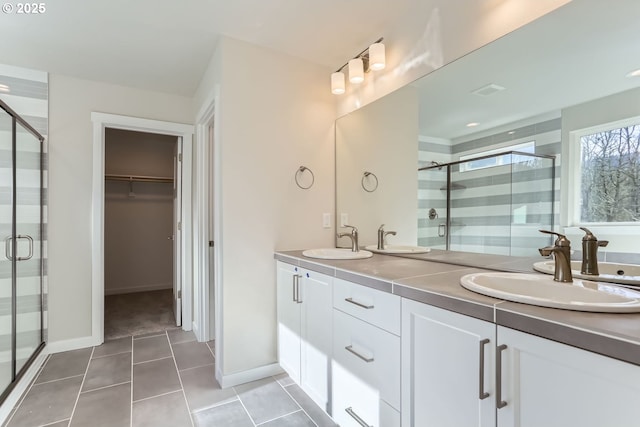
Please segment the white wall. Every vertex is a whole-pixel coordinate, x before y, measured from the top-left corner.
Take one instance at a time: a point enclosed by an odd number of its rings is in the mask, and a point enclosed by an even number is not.
[[[49,342],[76,339],[91,336],[91,214],[92,188],[92,131],[91,112],[94,111],[184,123],[193,122],[192,102],[190,98],[140,90],[53,74],[50,76],[49,161]]]
[[[396,236],[388,236],[388,244],[417,245],[417,221],[407,221],[408,216],[413,219],[418,209],[417,195],[418,191],[417,177],[418,153],[418,97],[414,87],[407,86],[336,121],[336,197],[338,222],[344,212],[349,216],[348,224],[358,227],[360,246],[377,244],[377,228],[385,223],[385,231],[397,231]],[[362,187],[364,170],[376,174],[378,187],[369,193]],[[371,191],[375,187],[376,179],[367,177],[364,182],[366,188]],[[352,243],[345,237],[339,241],[339,245],[347,247]]]
[[[524,25],[570,1],[571,0],[547,0],[543,1],[529,0],[480,0],[473,2],[458,0],[434,0],[422,2],[419,8],[413,9],[393,27],[381,29],[379,35],[384,36],[387,56],[387,67],[382,71],[366,73],[364,84],[356,86],[347,83],[346,94],[336,97],[339,115],[343,115],[419,78],[440,67]],[[324,79],[329,82],[329,74]]]
[[[224,37],[196,96],[196,102],[204,100],[215,85],[220,83],[220,102],[218,111],[220,155],[221,239],[216,245],[223,255],[222,262],[222,371],[226,375],[277,362],[276,341],[276,302],[274,250],[332,246],[335,228],[322,229],[322,213],[334,213],[334,128],[335,112],[330,92],[325,85],[329,69],[229,38]],[[315,173],[315,185],[305,192],[296,186],[293,175],[302,164]],[[196,111],[203,106],[197,103]]]
[[[165,289],[171,289],[173,285],[173,241],[166,237],[173,235],[173,222],[174,210],[173,201],[174,183],[133,182],[105,180],[104,228],[104,273],[105,295]],[[174,154],[177,138],[172,136],[129,131],[118,129],[105,129],[105,174],[134,175],[172,178],[174,171]]]

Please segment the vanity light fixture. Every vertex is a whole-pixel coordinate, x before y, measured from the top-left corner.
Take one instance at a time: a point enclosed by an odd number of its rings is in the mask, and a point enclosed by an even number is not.
[[[379,70],[384,69],[386,65],[385,56],[385,48],[382,42],[383,38],[380,38],[364,50],[337,69],[331,76],[331,89],[332,93],[337,95],[345,93],[345,76],[343,69],[348,66],[349,80],[352,84],[361,84],[364,80],[364,73],[370,70]]]
[[[0,84],[0,92],[6,92],[6,93],[10,92],[10,88],[9,86],[4,84]]]
[[[637,69],[630,72],[625,76],[629,78],[635,77],[639,77],[640,75],[640,69]]]

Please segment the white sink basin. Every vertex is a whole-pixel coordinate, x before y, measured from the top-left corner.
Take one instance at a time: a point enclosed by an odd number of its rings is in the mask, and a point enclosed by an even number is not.
[[[350,249],[338,248],[320,248],[318,249],[311,249],[303,251],[302,255],[306,257],[320,259],[342,260],[357,259],[363,259],[372,257],[372,252],[365,250],[354,252]]]
[[[640,292],[618,286],[578,279],[570,283],[555,282],[551,276],[531,274],[494,272],[476,273],[463,276],[460,280],[462,286],[472,291],[493,297],[532,305],[581,311],[623,313],[640,312]]]
[[[640,286],[640,265],[600,262],[598,264],[599,276],[583,275],[580,273],[582,261],[571,261],[572,273],[573,277],[595,281],[633,285]],[[534,270],[548,274],[554,274],[555,260],[548,260],[535,263],[533,266]]]
[[[365,246],[365,249],[375,253],[386,254],[418,254],[430,252],[431,248],[419,246],[399,245],[385,245],[385,249],[378,250],[376,245]]]

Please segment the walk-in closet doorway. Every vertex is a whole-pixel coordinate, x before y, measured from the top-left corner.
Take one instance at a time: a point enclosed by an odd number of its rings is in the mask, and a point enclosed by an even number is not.
[[[181,137],[119,129],[107,128],[105,133],[104,252],[104,283],[105,303],[104,326],[105,340],[160,331],[180,326],[182,321],[180,304],[179,269],[180,249],[176,235],[180,217],[181,188],[180,169]]]
[[[192,312],[192,275],[191,271],[193,242],[191,214],[192,198],[192,156],[194,127],[190,125],[103,113],[93,112],[91,116],[93,124],[92,273],[92,331],[90,345],[99,345],[112,336],[106,336],[106,319],[105,300],[106,294],[120,295],[125,290],[141,291],[146,289],[154,292],[153,287],[168,288],[166,282],[130,280],[139,272],[131,273],[136,266],[144,265],[147,269],[162,270],[172,265],[171,314],[176,321],[171,323],[174,328],[180,320],[183,330],[191,330],[193,325]],[[107,220],[111,222],[113,212],[107,212],[106,203],[120,197],[119,203],[124,206],[135,199],[135,203],[142,204],[151,200],[169,202],[168,188],[151,190],[140,185],[170,186],[173,210],[172,223],[172,232],[163,227],[152,239],[156,244],[153,249],[172,247],[173,257],[167,261],[149,261],[149,252],[142,247],[136,247],[129,238],[149,221],[149,217],[136,223],[128,234],[123,232],[124,226],[109,227]],[[107,137],[114,134],[126,137],[136,134],[163,135],[172,140],[166,144],[172,146],[171,171],[169,175],[156,175],[156,171],[107,169]],[[158,153],[155,149],[152,154],[125,156],[120,165],[140,166]],[[118,271],[107,272],[106,261],[114,257],[126,263],[131,270],[128,275]],[[107,285],[107,275],[120,278]],[[138,302],[138,306],[150,305],[150,300]],[[124,308],[123,312],[128,315],[135,311]],[[137,334],[146,332],[133,330],[129,333]],[[154,210],[154,220],[161,214]],[[163,177],[173,182],[160,182]],[[157,182],[147,182],[149,177]],[[126,292],[133,295],[142,292]],[[152,192],[143,197],[143,192]],[[119,242],[113,238],[125,239]],[[132,324],[143,322],[133,320]],[[130,262],[135,258],[138,262]],[[111,177],[107,182],[108,173]]]

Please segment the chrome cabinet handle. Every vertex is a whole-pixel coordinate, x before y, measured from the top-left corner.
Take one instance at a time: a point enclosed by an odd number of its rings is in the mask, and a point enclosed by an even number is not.
[[[507,406],[507,402],[502,399],[502,353],[508,346],[503,344],[497,347],[496,362],[496,406],[498,410]]]
[[[488,339],[484,339],[479,342],[479,399],[482,400],[490,396],[490,394],[484,391],[485,371],[484,367],[485,361],[485,345],[491,341]]]
[[[345,302],[346,301],[352,304],[353,304],[362,308],[368,309],[372,309],[375,307],[372,305],[368,305],[355,301],[350,297],[349,298],[345,298]]]
[[[362,355],[356,351],[354,350],[352,345],[348,346],[346,346],[345,349],[346,350],[353,354],[362,360],[368,363],[370,363],[374,361],[374,359],[373,357],[369,358]]]
[[[292,293],[293,291],[292,300],[293,302],[297,302],[297,297],[296,293],[297,285],[296,287],[297,277],[299,277],[295,274],[293,275],[292,276]]]
[[[344,410],[355,420],[355,421],[363,427],[374,427],[372,426],[367,423],[353,411],[352,407],[349,407]]]
[[[298,304],[303,302],[300,299],[300,293],[299,280],[301,276],[297,274],[292,275],[293,283],[293,296],[292,301],[298,303]]]

